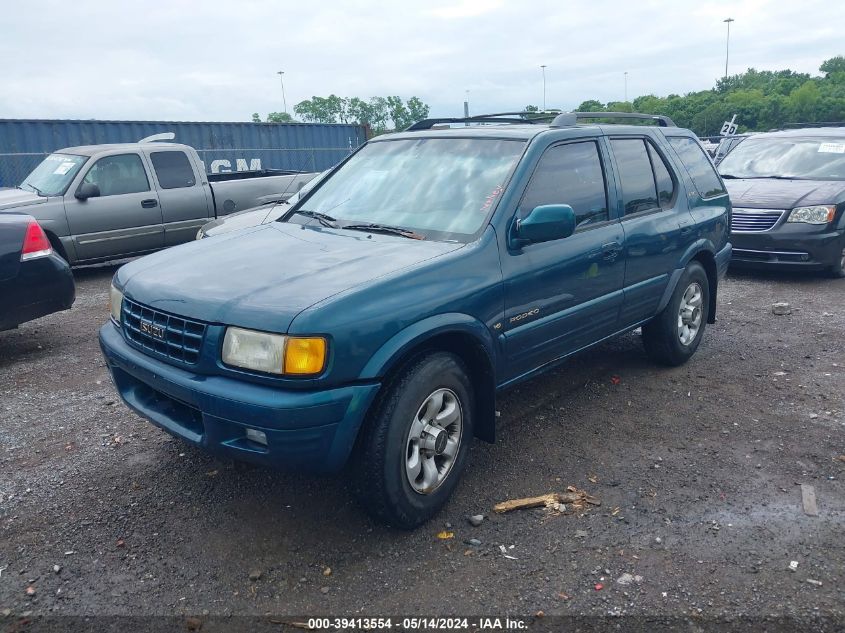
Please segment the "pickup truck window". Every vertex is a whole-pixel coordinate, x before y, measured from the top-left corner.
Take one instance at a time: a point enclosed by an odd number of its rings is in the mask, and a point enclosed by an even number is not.
[[[149,184],[144,167],[139,155],[133,153],[102,157],[90,169],[83,179],[83,183],[96,184],[99,188],[101,197],[149,191]]]
[[[195,185],[195,175],[188,158],[183,151],[163,151],[159,152],[151,152],[150,157],[161,189],[169,189],[191,187]]]
[[[21,188],[44,196],[63,195],[67,188],[79,171],[83,164],[87,161],[88,157],[75,155],[54,153],[48,156],[33,170],[21,184]]]
[[[629,139],[612,139],[611,144],[620,175],[625,215],[629,215],[659,208],[655,178],[644,140],[637,138]]]
[[[683,163],[700,196],[705,199],[726,193],[711,161],[697,140],[687,137],[667,137]]]
[[[548,149],[541,158],[519,206],[518,217],[524,217],[537,206],[548,204],[569,204],[576,213],[576,227],[609,220],[605,181],[596,142],[588,141],[554,146]]]
[[[430,239],[467,239],[479,230],[492,210],[517,160],[523,152],[525,141],[481,138],[415,138],[370,143],[354,155],[325,181],[302,203],[301,210],[326,214],[337,218],[340,226],[347,224],[376,223],[411,229]]]

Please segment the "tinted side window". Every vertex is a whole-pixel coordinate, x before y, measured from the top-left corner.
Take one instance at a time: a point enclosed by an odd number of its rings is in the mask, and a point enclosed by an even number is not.
[[[102,157],[91,168],[83,179],[84,183],[96,184],[99,188],[101,197],[149,191],[149,184],[143,164],[137,153]]]
[[[620,175],[624,207],[626,215],[659,208],[654,177],[645,142],[641,139],[612,139],[611,144]]]
[[[725,193],[724,188],[711,162],[697,141],[688,137],[667,137],[671,144],[678,154],[699,194],[703,199]]]
[[[181,151],[164,151],[151,153],[150,157],[161,188],[166,189],[189,187],[194,186],[195,178],[193,170],[185,153]]]
[[[596,143],[589,141],[555,146],[548,149],[541,158],[522,199],[518,212],[518,217],[524,217],[536,206],[548,204],[569,204],[576,213],[576,227],[608,220],[607,198],[603,172]]]
[[[646,143],[652,163],[660,206],[665,209],[670,208],[674,195],[675,185],[668,167],[661,156],[651,144],[652,143]]]

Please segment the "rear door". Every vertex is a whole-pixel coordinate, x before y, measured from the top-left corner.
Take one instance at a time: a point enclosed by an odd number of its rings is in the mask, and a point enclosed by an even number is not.
[[[628,327],[654,316],[670,278],[683,254],[695,239],[692,217],[687,208],[685,196],[680,195],[679,179],[665,153],[650,136],[612,136],[609,141],[615,161],[619,188],[621,192],[618,212],[621,217],[625,236],[624,301],[620,316],[621,327]]]
[[[90,164],[74,185],[70,187],[64,197],[67,218],[78,260],[85,260],[113,258],[160,249],[164,246],[162,216],[157,194],[151,185],[143,158],[135,151],[102,156]],[[99,186],[100,196],[81,201],[75,198],[75,194],[84,182]]]
[[[621,304],[624,267],[623,249],[624,235],[608,201],[615,199],[614,187],[608,188],[606,155],[600,139],[594,138],[560,143],[547,148],[539,160],[516,212],[516,218],[524,217],[536,206],[547,204],[570,204],[576,213],[576,232],[568,238],[529,245],[517,250],[507,250],[501,256],[505,287],[504,339],[508,366],[507,380],[514,379],[615,332],[618,326],[618,315]]]
[[[214,215],[209,213],[211,206],[207,196],[209,188],[204,175],[194,165],[185,151],[178,149],[165,149],[158,151],[149,151],[148,156],[153,168],[164,222],[164,240],[166,247],[193,240],[198,229]]]

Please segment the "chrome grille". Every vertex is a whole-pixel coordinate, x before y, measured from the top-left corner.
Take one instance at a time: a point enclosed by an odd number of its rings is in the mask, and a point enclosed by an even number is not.
[[[731,232],[761,232],[770,230],[777,224],[785,212],[784,210],[772,209],[753,209],[735,208],[732,213],[731,228]]]
[[[174,360],[193,365],[198,361],[206,327],[204,323],[164,313],[124,298],[122,310],[122,324],[125,335],[129,342],[146,351]]]

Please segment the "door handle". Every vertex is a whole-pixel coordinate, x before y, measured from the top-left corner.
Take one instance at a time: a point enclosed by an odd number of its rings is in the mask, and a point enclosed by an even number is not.
[[[602,245],[602,253],[603,259],[611,261],[615,260],[621,251],[623,246],[617,241],[612,241]]]
[[[144,208],[153,208],[157,206],[159,202],[155,199],[148,199],[141,202],[141,206]]]

